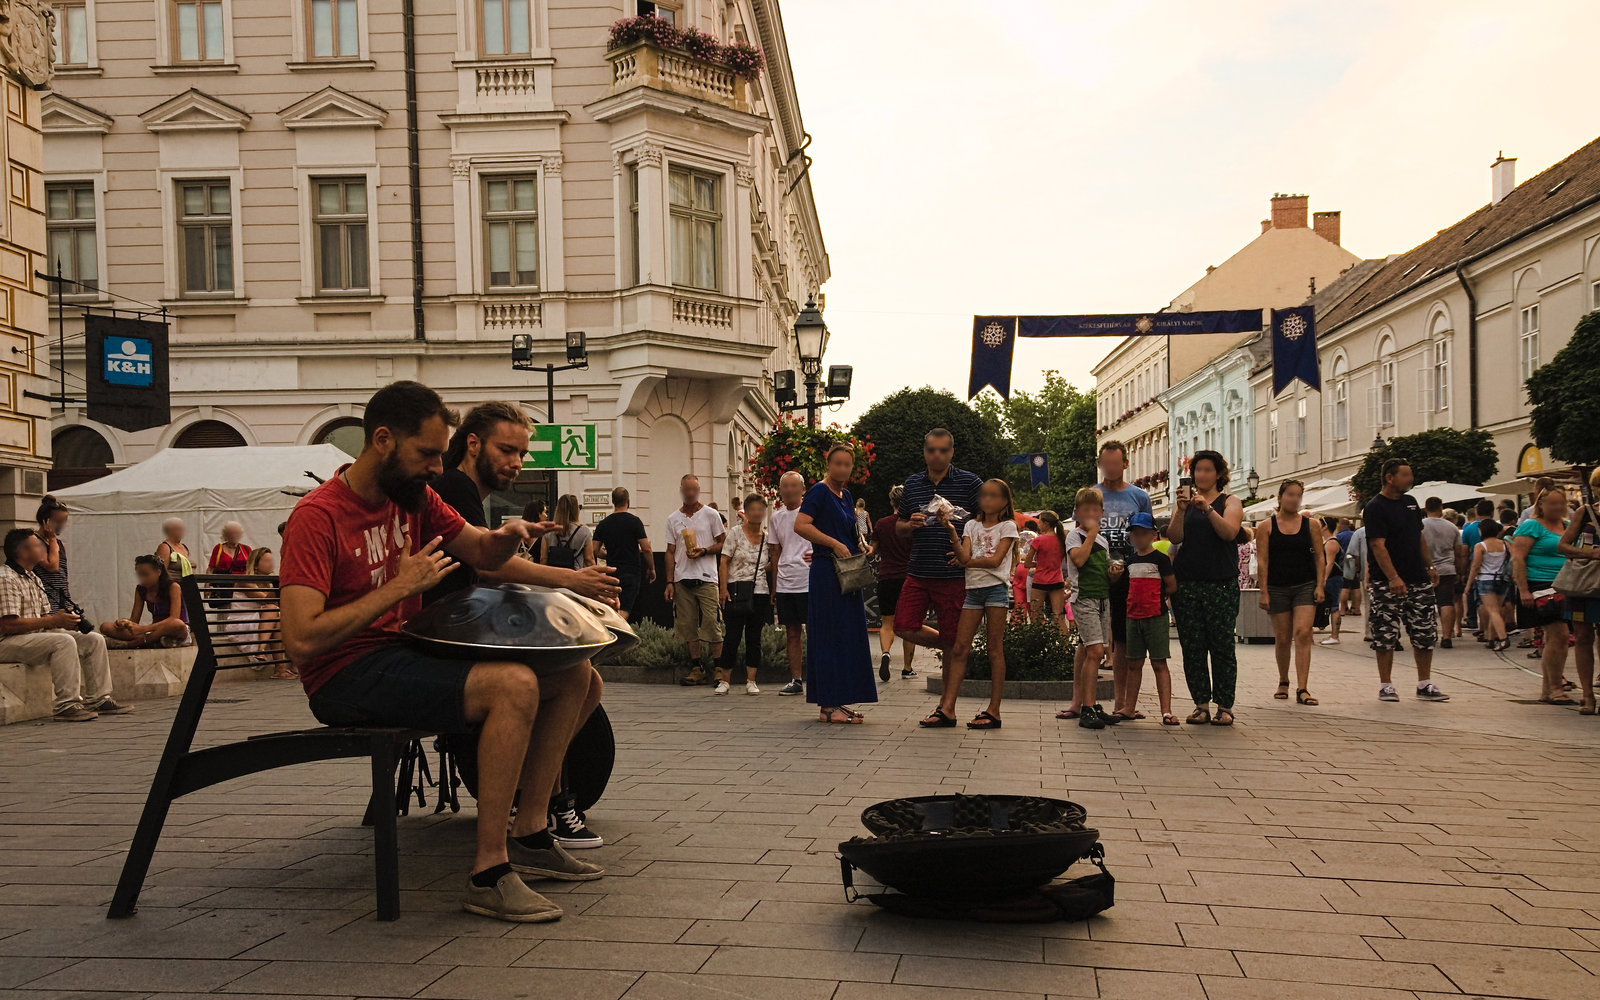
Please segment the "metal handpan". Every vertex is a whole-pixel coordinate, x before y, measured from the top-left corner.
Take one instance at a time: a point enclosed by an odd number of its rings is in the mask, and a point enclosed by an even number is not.
[[[617,644],[621,639],[583,599],[550,589],[510,583],[492,587],[475,587],[429,605],[402,626],[402,631],[416,644],[431,654],[453,659],[512,660],[527,664],[538,675],[566,670]]]
[[[600,601],[589,598],[563,588],[555,591],[576,601],[589,610],[601,624],[611,631],[614,637],[614,642],[599,652],[598,656],[609,656],[622,653],[636,646],[639,640],[627,618],[623,617],[616,609]]]

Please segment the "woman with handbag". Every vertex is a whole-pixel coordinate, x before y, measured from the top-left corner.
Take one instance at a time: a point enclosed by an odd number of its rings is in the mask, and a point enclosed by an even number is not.
[[[767,547],[765,524],[767,505],[760,496],[752,494],[744,498],[742,523],[729,533],[719,561],[719,597],[723,610],[725,638],[720,662],[716,668],[717,680],[713,694],[727,695],[742,636],[745,650],[746,692],[751,696],[761,693],[756,681],[761,659],[761,641],[763,629],[772,620],[771,579],[774,569],[770,561],[764,558]]]
[[[1468,577],[1477,599],[1481,635],[1489,650],[1499,652],[1509,648],[1508,632],[1504,614],[1504,602],[1510,590],[1509,581],[1510,556],[1509,547],[1500,537],[1503,527],[1498,521],[1487,519],[1480,525],[1478,542],[1474,545]]]
[[[847,706],[851,703],[877,701],[862,589],[872,576],[859,549],[853,498],[846,487],[855,467],[855,451],[848,444],[834,444],[826,453],[826,477],[808,491],[795,518],[794,533],[812,544],[806,628],[807,701],[819,705],[819,722],[854,725],[864,718]]]
[[[1554,583],[1568,596],[1568,613],[1574,640],[1574,661],[1582,696],[1580,714],[1594,716],[1597,711],[1593,682],[1596,627],[1600,622],[1600,516],[1592,502],[1579,507],[1558,544],[1558,551],[1569,559]],[[1600,490],[1600,468],[1590,475],[1591,494]]]
[[[1559,552],[1559,542],[1566,529],[1567,498],[1564,489],[1552,488],[1541,492],[1534,503],[1533,516],[1519,522],[1510,543],[1514,575],[1519,599],[1518,622],[1524,628],[1543,627],[1545,642],[1541,659],[1543,680],[1540,701],[1545,704],[1562,705],[1576,704],[1564,691],[1562,679],[1568,647],[1568,627],[1565,618],[1565,600],[1558,594],[1548,593],[1567,559]]]

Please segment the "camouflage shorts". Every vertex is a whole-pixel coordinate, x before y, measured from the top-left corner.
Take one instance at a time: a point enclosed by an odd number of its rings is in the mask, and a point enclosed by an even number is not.
[[[1370,583],[1369,620],[1373,650],[1396,650],[1400,648],[1400,637],[1402,626],[1415,649],[1426,650],[1436,647],[1438,639],[1438,619],[1433,587],[1427,584],[1408,584],[1406,595],[1394,594],[1385,582],[1375,580]]]

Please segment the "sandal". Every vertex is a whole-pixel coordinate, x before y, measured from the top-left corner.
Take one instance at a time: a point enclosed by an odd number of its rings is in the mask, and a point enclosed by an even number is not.
[[[1141,720],[1147,717],[1136,709],[1131,715],[1121,711],[1117,711],[1110,713],[1123,721],[1128,721]]]
[[[1162,725],[1175,727],[1181,724],[1179,719],[1173,714],[1169,712],[1162,715]]]
[[[819,721],[832,724],[858,724],[863,722],[863,717],[847,708],[841,707],[834,707],[821,710],[819,714]]]
[[[1000,718],[986,710],[979,713],[970,721],[966,725],[969,730],[990,730],[1003,728]]]
[[[1579,703],[1563,695],[1558,697],[1550,698],[1543,698],[1539,699],[1540,703],[1544,704],[1562,706],[1575,705]]]
[[[1286,680],[1279,682],[1277,691],[1273,697],[1277,700],[1288,700],[1289,696],[1289,692],[1290,682]]]
[[[1234,722],[1234,718],[1231,710],[1219,708],[1215,718],[1213,718],[1210,724],[1214,726],[1232,726]]]
[[[1319,700],[1309,695],[1308,689],[1298,689],[1296,693],[1296,698],[1297,704],[1307,706],[1315,706],[1319,704]]]
[[[1211,715],[1208,707],[1200,706],[1184,721],[1189,724],[1202,725],[1210,723],[1211,719]]]
[[[1064,709],[1057,712],[1055,715],[1056,719],[1070,720],[1079,718],[1081,712],[1068,709]]]
[[[918,723],[922,728],[947,728],[956,726],[957,722],[955,718],[945,713],[941,707],[937,707],[929,715]]]

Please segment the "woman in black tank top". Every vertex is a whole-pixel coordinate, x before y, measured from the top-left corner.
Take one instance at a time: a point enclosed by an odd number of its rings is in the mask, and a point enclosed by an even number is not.
[[[1324,582],[1327,576],[1326,557],[1322,526],[1316,519],[1300,512],[1304,484],[1291,478],[1279,486],[1277,512],[1271,517],[1267,531],[1258,532],[1257,566],[1261,586],[1260,605],[1271,615],[1274,631],[1276,661],[1280,679],[1275,698],[1286,701],[1289,691],[1289,666],[1292,647],[1298,683],[1295,701],[1305,706],[1319,703],[1307,691],[1312,634],[1316,608],[1324,599]]]
[[[1224,492],[1229,480],[1227,463],[1219,452],[1201,449],[1191,457],[1189,467],[1194,486],[1180,486],[1179,504],[1169,525],[1169,538],[1178,549],[1173,562],[1179,588],[1172,601],[1187,683],[1196,708],[1185,721],[1192,724],[1232,725],[1237,673],[1235,642],[1240,591],[1239,586],[1238,545],[1248,536],[1242,524],[1243,508],[1240,499]],[[1213,700],[1218,708],[1214,719],[1210,712]]]

